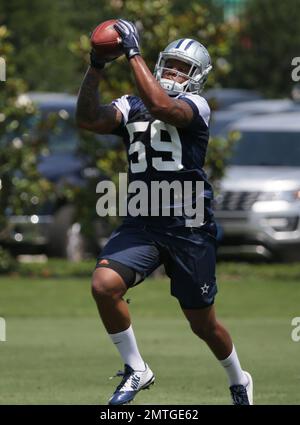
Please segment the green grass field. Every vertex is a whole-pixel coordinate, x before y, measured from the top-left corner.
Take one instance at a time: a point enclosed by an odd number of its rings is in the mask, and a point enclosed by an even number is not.
[[[106,404],[120,378],[109,379],[122,365],[116,350],[110,341],[98,319],[96,308],[90,294],[90,279],[86,277],[76,278],[59,276],[59,266],[58,275],[54,277],[34,277],[6,276],[0,277],[0,316],[6,319],[7,333],[7,342],[0,342],[0,404]],[[255,385],[255,404],[300,404],[300,344],[291,340],[291,319],[300,315],[300,265],[252,265],[231,263],[218,265],[219,292],[216,303],[219,319],[229,328],[244,368],[252,373]],[[134,404],[230,404],[227,380],[223,370],[203,342],[192,333],[177,304],[177,300],[169,295],[169,284],[167,279],[149,279],[128,293],[133,322],[141,353],[156,374],[156,385],[149,391],[144,391],[137,396]]]

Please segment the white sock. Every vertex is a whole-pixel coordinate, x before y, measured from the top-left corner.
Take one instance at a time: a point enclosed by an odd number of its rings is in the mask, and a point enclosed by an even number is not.
[[[112,334],[108,334],[118,350],[125,364],[127,364],[135,370],[141,370],[139,371],[145,370],[145,363],[142,358],[139,352],[136,341],[134,333],[131,325],[127,330],[118,333]]]
[[[229,386],[236,385],[241,385],[245,386],[248,384],[248,380],[241,367],[236,351],[234,345],[231,354],[225,359],[220,361],[220,362],[224,368],[228,376],[229,384]]]

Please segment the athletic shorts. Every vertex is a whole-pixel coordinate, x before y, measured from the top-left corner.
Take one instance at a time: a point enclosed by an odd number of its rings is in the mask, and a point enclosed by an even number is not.
[[[144,224],[123,224],[114,231],[98,258],[96,268],[100,261],[112,259],[134,270],[139,277],[132,286],[140,283],[163,263],[166,273],[171,279],[171,295],[177,298],[182,308],[187,309],[193,309],[204,308],[213,304],[217,289],[215,273],[216,253],[216,239],[208,233],[197,228],[178,227],[164,232],[151,228]]]

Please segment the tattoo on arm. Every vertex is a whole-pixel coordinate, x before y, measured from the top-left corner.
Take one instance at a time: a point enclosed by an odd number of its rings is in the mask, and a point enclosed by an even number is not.
[[[122,116],[121,112],[111,105],[104,105],[100,104],[98,87],[100,80],[100,75],[97,70],[90,68],[87,72],[81,86],[78,97],[76,115],[76,120],[79,127],[101,134],[109,134],[122,122]]]
[[[99,73],[95,70],[89,69],[86,74],[83,81],[79,92],[77,104],[76,117],[78,122],[82,122],[89,123],[95,122],[99,119],[100,113],[100,106],[98,89],[100,78]]]

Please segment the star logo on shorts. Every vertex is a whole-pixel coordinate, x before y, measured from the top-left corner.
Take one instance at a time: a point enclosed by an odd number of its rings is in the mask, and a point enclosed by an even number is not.
[[[205,283],[201,288],[202,292],[202,296],[204,294],[208,294],[209,285],[208,285]]]

